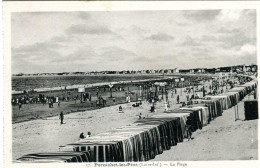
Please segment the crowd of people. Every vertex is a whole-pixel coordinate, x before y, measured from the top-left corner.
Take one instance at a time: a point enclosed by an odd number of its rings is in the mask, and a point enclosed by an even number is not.
[[[11,100],[11,102],[13,106],[18,105],[20,110],[23,105],[26,104],[44,104],[42,105],[48,104],[50,109],[54,107],[53,104],[56,103],[57,103],[58,106],[60,106],[61,102],[67,102],[73,100],[79,100],[81,99],[80,95],[77,95],[73,98],[72,99],[70,95],[64,96],[45,96],[44,94],[40,94],[37,96],[30,96],[26,95],[20,96],[13,96]],[[91,95],[88,93],[84,93],[82,99],[83,97],[84,101],[88,100],[91,101]]]
[[[24,104],[44,104],[42,105],[48,104],[50,108],[54,108],[53,104],[55,103],[59,106],[60,106],[62,101],[63,102],[75,101],[75,103],[79,100],[82,102],[91,102],[91,106],[92,105],[96,104],[96,106],[101,107],[105,107],[107,102],[103,97],[102,98],[101,92],[109,92],[110,88],[102,88],[96,87],[98,88],[92,88],[92,92],[94,91],[94,95],[96,90],[96,99],[93,104],[92,95],[93,93],[89,92],[85,92],[81,94],[80,93],[74,94],[70,92],[72,91],[66,91],[66,94],[62,93],[62,95],[58,95],[56,96],[52,94],[51,96],[43,94],[38,94],[37,96],[33,95],[30,95],[27,93],[23,95],[13,95],[11,101],[12,105],[14,106],[18,106],[20,110]],[[125,91],[123,87],[117,86],[119,87],[114,87],[114,91],[123,92]],[[113,98],[113,100],[115,104],[115,100]],[[130,102],[130,98],[129,96],[129,100]],[[127,94],[128,96],[128,91]]]
[[[88,92],[85,92],[81,94],[79,93],[75,95],[75,92],[73,96],[72,97],[71,91],[67,91],[66,94],[62,94],[62,96],[47,96],[43,94],[39,94],[38,96],[28,96],[28,94],[21,96],[13,96],[12,99],[12,105],[18,105],[20,111],[21,107],[22,109],[23,104],[44,104],[42,105],[48,104],[50,108],[54,108],[53,104],[57,102],[58,108],[61,104],[61,102],[75,101],[75,105],[78,99],[82,102],[91,102],[91,107],[92,105],[93,107],[95,102],[95,106],[100,108],[105,107],[107,103],[106,99],[102,97],[102,91],[105,92],[109,92],[111,88],[102,88],[96,87],[98,88],[92,88],[92,93]],[[154,103],[158,101],[163,101],[163,97],[162,95],[159,99],[159,94],[165,95],[166,98],[165,109],[169,108],[168,96],[169,92],[171,92],[171,96],[173,99],[173,95],[178,93],[176,88],[164,88],[160,87],[158,90],[149,92],[149,94],[147,94],[146,101],[153,104],[151,108],[151,112],[155,111]],[[203,92],[203,96],[205,96],[205,92],[204,88],[198,88],[198,86],[188,86],[190,87],[186,87],[183,91],[187,93],[186,94],[187,103],[185,102],[180,102],[180,97],[179,93],[176,97],[176,100],[178,104],[182,104],[182,106],[184,106],[188,104],[190,104],[191,100],[194,99],[200,98],[200,95],[195,92],[201,91]],[[132,92],[130,91],[129,86],[127,93],[124,88],[125,87],[118,86],[114,86],[113,89],[114,91],[125,92],[126,102],[129,103],[131,102],[131,98],[130,95],[136,94],[138,93]],[[212,94],[218,94],[219,92],[219,85],[212,85],[214,86],[209,85],[211,91],[212,89]],[[94,90],[94,95],[96,92],[96,97],[94,103],[92,101],[92,96]],[[132,106],[134,107],[138,107],[140,103],[137,103]],[[116,98],[113,98],[113,103],[116,104]]]

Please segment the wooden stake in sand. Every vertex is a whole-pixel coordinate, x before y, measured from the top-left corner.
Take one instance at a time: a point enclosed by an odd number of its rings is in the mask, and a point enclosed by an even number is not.
[[[237,117],[236,116],[236,107],[234,105],[235,115],[235,122]]]
[[[239,114],[238,107],[238,103],[237,105],[237,113],[238,119],[236,120],[239,120]]]
[[[238,104],[234,106],[235,112],[235,121],[240,120],[239,117],[239,115],[238,111],[239,113],[238,108]]]

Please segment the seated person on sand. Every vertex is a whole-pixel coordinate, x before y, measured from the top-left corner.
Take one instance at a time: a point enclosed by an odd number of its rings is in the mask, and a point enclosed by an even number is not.
[[[122,107],[123,106],[119,106],[119,112],[123,112]]]
[[[86,137],[91,137],[91,132],[88,132]]]
[[[142,113],[140,113],[139,117],[138,115],[139,119],[142,119]]]
[[[187,105],[192,105],[193,104],[192,100],[191,100],[187,102]]]
[[[182,102],[182,107],[186,106],[186,103],[184,102]]]
[[[155,106],[151,106],[150,112],[155,112]]]
[[[79,137],[80,139],[84,139],[85,137],[83,132],[82,132]]]
[[[131,106],[135,107],[139,107],[139,103],[137,101],[136,103]]]

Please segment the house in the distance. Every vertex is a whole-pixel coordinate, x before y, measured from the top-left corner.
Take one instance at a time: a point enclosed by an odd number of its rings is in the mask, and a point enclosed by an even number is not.
[[[245,66],[245,70],[243,71],[247,72],[251,72],[251,69],[252,71],[250,64],[249,66]]]
[[[251,72],[257,72],[258,68],[257,65],[253,64],[252,66],[251,64]]]
[[[219,72],[231,72],[232,71],[232,67],[219,67],[218,70],[219,68]]]
[[[214,68],[206,68],[205,71],[205,73],[216,73],[216,70],[218,69]]]
[[[245,65],[235,65],[237,66],[232,66],[232,72],[243,72],[245,67]]]
[[[188,69],[181,69],[180,68],[179,73],[189,73],[191,71]]]
[[[176,68],[172,69],[168,69],[168,74],[172,74],[179,73],[179,68]]]

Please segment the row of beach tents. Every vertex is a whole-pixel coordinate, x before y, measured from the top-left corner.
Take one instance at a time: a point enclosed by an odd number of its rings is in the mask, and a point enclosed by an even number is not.
[[[18,159],[17,162],[99,162],[129,162],[146,161],[155,158],[155,156],[160,154],[181,142],[187,137],[186,126],[186,122],[189,115],[192,119],[192,130],[193,132],[206,126],[213,120],[222,115],[223,111],[237,105],[245,96],[253,91],[257,88],[257,80],[253,78],[253,80],[245,84],[233,88],[222,94],[213,96],[206,96],[205,98],[193,100],[193,105],[171,110],[146,118],[138,120],[132,124],[114,129],[107,132],[83,139],[60,147],[58,152],[46,153],[39,153],[26,155]]]

